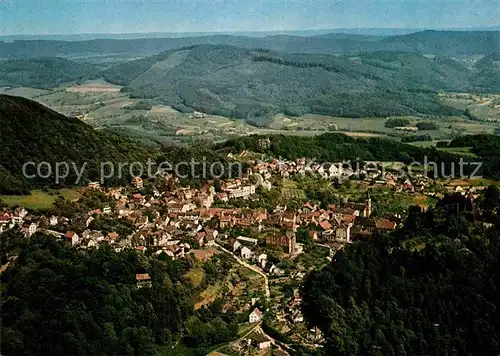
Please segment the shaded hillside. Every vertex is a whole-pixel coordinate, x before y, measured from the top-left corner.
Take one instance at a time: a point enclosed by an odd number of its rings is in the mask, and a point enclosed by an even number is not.
[[[457,91],[488,91],[489,87],[475,86],[476,77],[474,71],[466,68],[452,59],[440,57],[429,58],[420,54],[410,53],[379,52],[353,55],[291,54],[262,50],[250,50],[227,46],[213,46],[201,45],[175,50],[113,67],[103,73],[110,82],[122,85],[137,98],[155,98],[180,110],[201,110],[205,112],[260,122],[264,119],[278,112],[294,115],[313,113],[352,117],[416,114],[461,114],[455,110],[444,106],[436,99],[435,92],[442,90]]]
[[[492,53],[486,56],[476,63],[476,67],[478,74],[476,78],[476,85],[483,87],[488,87],[492,90],[496,92],[500,92],[500,52],[495,52],[497,53]]]
[[[0,62],[0,86],[24,86],[42,88],[52,88],[64,83],[81,81],[92,78],[97,74],[98,70],[96,67],[90,64],[76,62],[61,58],[52,58],[18,59]]]
[[[54,185],[55,179],[53,175],[46,179],[39,178],[29,179],[23,177],[23,165],[27,162],[47,162],[54,168],[55,162],[75,162],[80,169],[86,161],[87,166],[81,183],[85,183],[89,178],[93,180],[99,177],[99,165],[101,161],[122,162],[145,161],[148,152],[139,146],[119,137],[94,130],[89,126],[76,119],[66,117],[35,102],[22,98],[4,95],[0,95],[0,136],[2,143],[2,148],[0,152],[0,193],[23,193],[34,187]],[[77,180],[73,169],[69,175],[61,184],[71,185]],[[124,176],[122,180],[117,177],[109,180],[110,185],[130,180],[129,176]],[[30,175],[34,173],[31,166],[27,171]],[[42,169],[43,174],[47,173]]]
[[[402,228],[388,235],[375,235],[353,244],[338,252],[329,266],[310,274],[303,287],[303,310],[310,324],[319,326],[325,334],[325,354],[332,355],[496,355],[500,352],[500,305],[498,297],[500,282],[498,271],[500,264],[500,240],[498,236],[498,187],[488,187],[484,197],[471,204],[470,200],[462,195],[448,196],[438,202],[436,208],[423,213],[420,207],[411,208]],[[482,216],[492,214],[495,226],[486,229],[482,223],[472,221],[477,205],[485,209]]]
[[[4,42],[0,42],[0,53],[3,58],[27,58],[47,56],[67,56],[79,54],[91,55],[96,54],[125,54],[135,56],[146,56],[156,54],[168,50],[199,44],[217,44],[232,45],[247,48],[263,48],[277,51],[315,53],[348,53],[386,50],[393,51],[405,51],[426,53],[438,55],[485,54],[498,51],[500,44],[499,40],[500,32],[496,31],[423,31],[407,35],[382,37],[376,36],[365,36],[345,34],[332,34],[317,36],[304,37],[285,35],[276,35],[259,38],[255,37],[221,35],[175,38],[159,38],[116,40],[102,39],[70,42],[66,41],[46,41],[40,40]]]

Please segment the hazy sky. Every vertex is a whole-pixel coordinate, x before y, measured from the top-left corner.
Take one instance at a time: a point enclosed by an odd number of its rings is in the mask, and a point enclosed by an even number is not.
[[[31,34],[117,33],[154,32],[250,31],[292,30],[309,29],[385,27],[416,28],[477,27],[500,25],[500,0],[426,0],[371,0],[329,0],[246,0],[45,0],[0,0],[0,35]]]

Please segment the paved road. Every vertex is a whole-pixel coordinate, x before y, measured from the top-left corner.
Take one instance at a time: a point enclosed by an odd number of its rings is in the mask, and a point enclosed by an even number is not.
[[[242,260],[236,255],[232,252],[228,250],[220,245],[216,243],[214,244],[223,251],[233,256],[238,263],[243,266],[255,272],[264,278],[265,286],[265,294],[267,299],[271,298],[270,297],[270,294],[269,281],[267,276],[261,269],[254,265],[252,265]]]

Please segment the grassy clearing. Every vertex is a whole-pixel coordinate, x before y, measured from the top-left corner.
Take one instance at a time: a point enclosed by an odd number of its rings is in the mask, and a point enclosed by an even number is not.
[[[33,190],[30,195],[0,195],[0,199],[9,206],[22,206],[28,209],[35,210],[43,210],[48,209],[52,207],[53,203],[58,196],[61,196],[68,200],[74,200],[79,198],[80,194],[77,189],[61,189],[59,190],[52,190],[47,192],[40,190]]]
[[[411,145],[424,148],[434,147],[436,145],[436,141],[418,141],[409,143]]]
[[[222,281],[217,281],[216,283],[207,287],[200,295],[200,300],[199,302],[195,304],[195,310],[200,308],[205,305],[209,305],[222,295],[222,291],[223,283]]]
[[[281,190],[281,199],[285,201],[291,200],[296,198],[297,199],[306,199],[306,195],[303,189],[299,189],[297,183],[294,181],[286,179],[284,179],[282,185],[283,186]]]
[[[242,277],[255,278],[255,277],[259,278],[263,278],[262,277],[252,270],[242,266],[241,266],[239,267],[238,268],[238,274]]]
[[[238,326],[238,336],[241,337],[248,333],[250,330],[256,326],[256,323],[243,323]]]
[[[202,283],[205,274],[203,269],[198,266],[193,268],[187,273],[186,272],[186,277],[190,280],[193,285],[193,286],[197,287]]]

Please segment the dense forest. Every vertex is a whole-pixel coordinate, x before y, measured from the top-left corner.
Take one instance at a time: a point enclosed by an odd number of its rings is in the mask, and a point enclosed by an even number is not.
[[[436,209],[423,212],[418,208],[413,208],[401,229],[389,235],[379,235],[348,246],[337,254],[329,266],[309,275],[303,288],[304,310],[306,317],[312,324],[321,326],[326,338],[326,353],[332,355],[498,355],[500,351],[500,306],[498,297],[500,282],[500,247],[498,209],[500,203],[498,187],[490,187],[484,198],[478,202],[480,207],[487,209],[489,219],[494,225],[490,228],[473,220],[477,215],[477,207],[471,200],[460,195],[447,197],[438,203]]]
[[[49,237],[38,234],[28,240],[18,231],[10,231],[1,235],[2,249],[18,250],[19,255],[14,265],[1,274],[1,343],[2,355],[131,355],[159,355],[161,345],[172,345],[179,341],[192,348],[195,355],[205,355],[207,347],[228,341],[235,337],[237,330],[237,321],[234,312],[222,313],[222,304],[219,299],[207,307],[194,311],[194,301],[198,292],[184,275],[194,262],[190,258],[175,261],[163,254],[156,258],[150,258],[134,250],[128,250],[118,253],[109,247],[82,251]],[[215,279],[227,269],[226,262],[222,261],[207,262],[205,266],[209,278]],[[137,288],[136,283],[136,273],[149,273],[152,280],[152,287]]]
[[[0,193],[25,193],[36,187],[50,186],[55,184],[56,162],[67,162],[72,168],[74,163],[80,171],[86,164],[80,184],[84,184],[89,180],[98,180],[100,176],[100,162],[111,162],[116,165],[120,162],[145,162],[151,153],[149,149],[115,135],[97,131],[75,118],[68,118],[37,103],[23,98],[0,95],[0,135],[2,146],[0,153]],[[27,167],[26,173],[30,175],[35,174],[36,178],[30,179],[23,177],[23,165],[27,162],[33,162],[37,164],[47,161],[53,174],[48,175],[49,171],[48,165],[42,166],[41,175],[37,173],[34,166]],[[130,182],[130,175],[124,172],[120,178],[118,174],[109,179],[108,183],[118,185]],[[70,169],[67,177],[59,182],[60,185],[74,185],[77,180],[76,170]],[[64,174],[63,167],[59,173]],[[47,179],[40,177],[47,175]]]
[[[81,82],[86,80],[95,78],[99,70],[94,65],[85,63],[72,61],[66,59],[49,57],[51,58],[20,59],[16,59],[0,62],[0,86],[20,86],[33,87],[45,89],[53,88],[65,83],[72,82]]]

